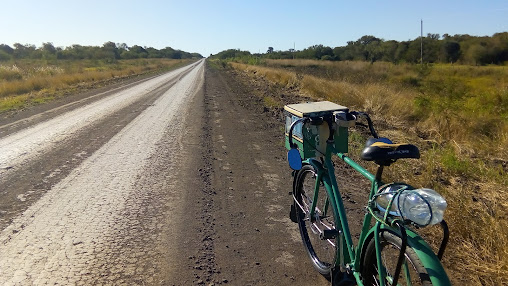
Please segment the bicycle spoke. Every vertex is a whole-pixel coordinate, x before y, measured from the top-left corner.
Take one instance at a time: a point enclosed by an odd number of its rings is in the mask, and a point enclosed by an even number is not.
[[[335,266],[336,260],[336,244],[335,239],[323,239],[324,231],[335,230],[334,218],[328,200],[328,195],[323,186],[319,187],[317,196],[314,195],[317,177],[309,165],[300,175],[296,193],[294,195],[295,208],[298,214],[300,229],[303,241],[314,265],[324,276],[329,275],[331,267]],[[317,201],[313,202],[316,197]]]

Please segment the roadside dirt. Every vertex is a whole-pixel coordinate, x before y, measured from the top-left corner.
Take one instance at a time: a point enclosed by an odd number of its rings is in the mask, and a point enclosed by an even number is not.
[[[235,81],[215,69],[206,68],[203,93],[197,96],[189,109],[189,115],[184,127],[189,131],[186,140],[188,154],[184,168],[177,170],[178,178],[176,184],[186,191],[182,216],[179,220],[176,229],[166,229],[164,236],[168,241],[179,240],[181,247],[175,250],[179,261],[175,263],[168,262],[158,281],[166,285],[328,285],[328,281],[322,278],[310,268],[304,268],[298,254],[304,254],[297,231],[289,220],[287,210],[289,196],[283,188],[285,179],[290,180],[290,172],[283,179],[277,174],[283,162],[276,149],[269,147],[276,142],[264,136],[268,121],[259,119],[251,108],[256,106],[245,104],[241,94],[237,93],[239,86],[229,86]]]
[[[189,256],[189,261],[194,262],[193,271],[196,284],[267,285],[330,285],[328,281],[318,274],[313,268],[302,245],[297,225],[289,220],[289,211],[292,200],[290,195],[292,180],[291,171],[287,165],[283,137],[284,123],[281,111],[265,107],[260,93],[273,96],[287,104],[306,100],[296,93],[259,82],[254,82],[231,70],[207,67],[205,76],[204,119],[206,123],[202,137],[202,167],[198,170],[205,186],[200,194],[201,210],[198,219],[202,224],[200,232],[202,243],[199,254]],[[352,222],[353,233],[358,233],[363,211],[357,203],[364,196],[354,188],[346,182],[341,184],[344,189],[344,199],[351,216],[358,218]],[[351,173],[349,169],[338,167],[340,174]]]

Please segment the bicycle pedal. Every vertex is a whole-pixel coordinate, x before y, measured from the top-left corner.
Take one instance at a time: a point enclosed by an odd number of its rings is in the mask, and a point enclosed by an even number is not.
[[[294,205],[291,205],[291,208],[289,216],[291,221],[295,223],[298,223],[297,214],[296,209]]]
[[[356,281],[352,280],[351,278],[347,277],[348,278],[343,278],[339,281],[336,281],[332,282],[332,286],[352,286],[357,285]]]
[[[352,286],[357,285],[357,284],[354,278],[350,273],[345,271],[341,271],[340,269],[333,269],[335,270],[331,270],[330,277],[331,275],[331,285],[334,286]]]
[[[337,237],[338,233],[339,232],[335,229],[331,229],[333,230],[322,230],[324,231],[320,233],[320,239],[322,240],[335,239]]]

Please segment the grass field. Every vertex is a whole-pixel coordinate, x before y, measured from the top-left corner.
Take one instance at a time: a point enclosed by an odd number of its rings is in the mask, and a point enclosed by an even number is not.
[[[422,160],[402,160],[390,167],[386,173],[388,180],[405,181],[413,185],[431,187],[444,195],[449,205],[445,217],[450,227],[451,237],[444,261],[450,276],[455,283],[473,285],[506,285],[508,274],[508,184],[508,66],[485,66],[429,65],[423,66],[383,63],[314,61],[310,60],[265,60],[253,65],[235,62],[228,63],[234,68],[252,77],[260,77],[282,88],[297,89],[302,94],[317,100],[329,100],[347,106],[351,109],[365,111],[372,115],[381,134],[397,142],[410,142],[420,147]],[[359,133],[351,136],[359,148],[349,153],[358,153],[366,138]],[[436,244],[440,237],[429,231],[430,238]],[[276,99],[265,100],[272,107],[277,105]]]
[[[39,60],[23,60],[0,62],[0,112],[16,109],[49,101],[73,91],[90,88],[106,84],[110,81],[137,75],[166,70],[182,66],[190,61],[188,60],[156,59],[136,59],[132,60],[120,60],[112,62],[97,60],[55,60],[51,61]]]

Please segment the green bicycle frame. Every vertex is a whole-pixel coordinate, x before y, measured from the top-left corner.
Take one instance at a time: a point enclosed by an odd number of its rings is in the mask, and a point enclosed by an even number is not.
[[[333,142],[329,140],[327,143],[326,153],[324,157],[324,166],[320,161],[311,158],[305,161],[305,163],[312,165],[316,171],[317,176],[313,200],[310,213],[310,218],[314,217],[320,182],[323,182],[325,189],[332,201],[327,203],[326,210],[331,203],[331,208],[336,219],[336,229],[342,233],[344,239],[340,239],[337,251],[336,258],[342,267],[348,265],[357,281],[358,285],[363,285],[361,280],[360,269],[364,247],[371,239],[375,239],[376,251],[379,273],[378,273],[381,285],[385,284],[386,273],[385,269],[381,266],[380,255],[379,232],[382,230],[388,230],[400,236],[400,230],[377,221],[372,227],[371,224],[373,216],[369,211],[365,215],[362,228],[357,247],[354,247],[347,219],[344,204],[340,194],[334,171],[334,167],[331,159],[332,155],[337,155],[340,159],[367,178],[371,183],[371,188],[369,196],[369,201],[372,199],[381,183],[375,176],[343,153],[337,152],[334,148]],[[414,250],[426,269],[433,285],[451,285],[444,269],[441,263],[428,244],[417,234],[409,229],[404,228],[407,234],[407,245]],[[401,270],[408,271],[406,267]]]

